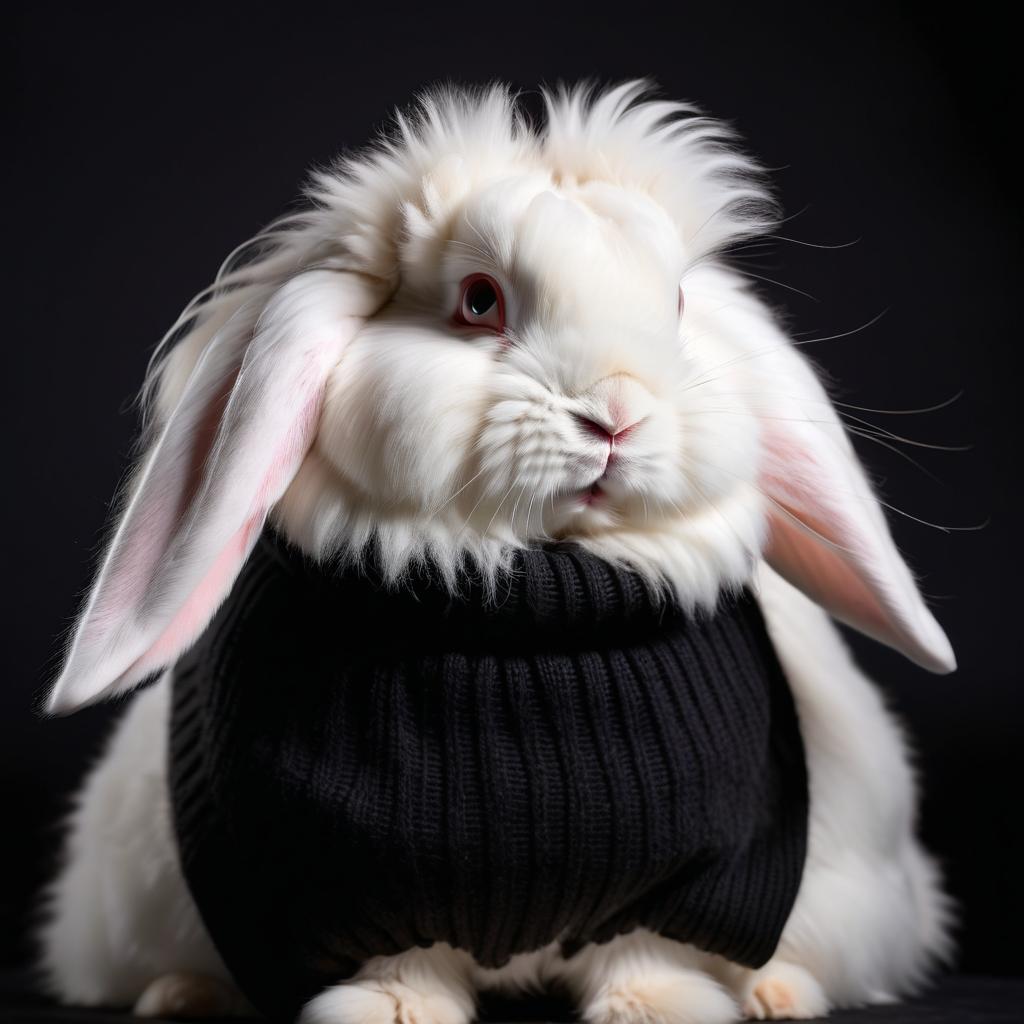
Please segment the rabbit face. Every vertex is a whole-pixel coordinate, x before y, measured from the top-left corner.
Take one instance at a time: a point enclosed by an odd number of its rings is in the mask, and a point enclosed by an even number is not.
[[[321,469],[316,487],[346,509],[371,509],[379,531],[387,519],[418,531],[432,517],[433,526],[506,541],[592,537],[629,527],[646,529],[679,520],[695,502],[714,501],[736,481],[749,477],[756,460],[757,433],[753,417],[736,417],[733,443],[719,448],[719,432],[699,423],[706,396],[688,390],[701,364],[688,349],[680,285],[688,259],[677,225],[647,194],[599,181],[557,183],[550,174],[526,173],[471,189],[436,225],[419,222],[400,254],[402,278],[391,300],[353,339],[331,376],[312,457]],[[465,285],[483,275],[493,284],[502,305],[502,330],[457,321]]]

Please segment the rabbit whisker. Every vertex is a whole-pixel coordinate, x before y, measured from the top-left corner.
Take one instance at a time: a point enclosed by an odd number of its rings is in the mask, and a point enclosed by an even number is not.
[[[516,531],[516,521],[519,504],[525,492],[527,486],[527,482],[524,482],[513,504],[513,507],[509,525],[513,535]]]
[[[778,280],[755,274],[737,267],[733,270],[742,276],[780,287],[815,302],[821,302],[816,297],[802,290],[786,284]]]
[[[949,407],[963,397],[966,392],[962,389],[949,398],[930,406],[907,409],[888,409],[862,406],[844,402],[834,399],[817,399],[806,396],[796,396],[782,392],[754,391],[742,391],[716,392],[720,395],[751,397],[762,397],[767,395],[799,402],[814,402],[818,404],[883,415],[916,415],[932,413]]]
[[[485,537],[490,533],[491,528],[497,516],[505,501],[514,488],[514,481],[509,487],[495,509],[488,523],[486,529],[482,532]]]
[[[849,331],[820,338],[786,341],[761,349],[739,355],[707,369],[704,374],[713,373],[773,352],[785,350],[792,346],[803,346],[845,339],[870,328],[886,315],[888,309],[882,311],[862,325]],[[687,385],[684,390],[688,391],[719,379],[717,376],[709,378],[700,379]]]
[[[872,441],[891,451],[907,461],[935,483],[942,484],[941,480],[919,462],[893,444],[888,442],[893,439],[901,441],[906,439],[887,436],[885,432],[874,432],[848,423],[843,425],[846,431],[864,439]],[[700,414],[720,414],[746,416],[761,420],[792,422],[804,422],[826,425],[831,424],[830,420],[795,417],[768,416],[738,409],[701,409],[694,411]],[[956,448],[946,448],[905,440],[910,444],[916,444],[920,447],[933,448],[950,451],[965,450]]]
[[[849,498],[861,501],[874,501],[884,508],[917,523],[940,531],[944,533],[980,531],[987,528],[991,520],[986,518],[983,522],[964,526],[954,526],[934,523],[912,514],[884,500],[879,495],[857,495],[851,492],[833,492]],[[774,505],[785,512],[802,526],[818,536],[824,541],[841,550],[848,550],[819,534],[778,501],[754,484],[759,493]],[[743,478],[720,467],[721,471],[737,479]]]
[[[468,480],[441,503],[428,513],[428,519],[436,518],[439,513],[483,474],[484,468],[482,467]]]

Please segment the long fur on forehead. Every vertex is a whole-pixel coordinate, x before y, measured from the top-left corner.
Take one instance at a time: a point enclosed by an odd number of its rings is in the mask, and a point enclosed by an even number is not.
[[[603,91],[585,85],[541,91],[547,116],[539,126],[527,119],[518,96],[502,84],[480,89],[436,88],[424,94],[410,110],[396,113],[393,125],[369,150],[341,158],[332,168],[315,174],[308,194],[324,211],[351,255],[361,258],[363,269],[385,276],[395,271],[394,244],[403,203],[411,203],[427,213],[436,215],[454,178],[466,189],[520,171],[546,171],[556,184],[601,181],[646,192],[675,220],[690,259],[695,262],[771,227],[776,213],[759,166],[733,148],[733,134],[724,123],[701,115],[689,104],[651,99],[651,83],[637,79]]]

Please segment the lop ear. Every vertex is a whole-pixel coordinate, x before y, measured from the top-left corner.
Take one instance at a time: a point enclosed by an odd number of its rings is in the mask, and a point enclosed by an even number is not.
[[[48,711],[67,712],[127,689],[174,660],[197,639],[232,586],[272,507],[291,481],[315,436],[327,376],[363,323],[385,301],[385,282],[358,274],[318,269],[298,274],[272,295],[252,327],[253,311],[242,309],[211,339],[189,377],[183,393],[143,460],[130,496],[74,634],[64,666],[49,697]]]
[[[914,579],[893,543],[884,515],[833,406],[809,364],[784,340],[772,363],[782,363],[783,375],[792,391],[784,404],[776,404],[762,416],[763,468],[759,484],[771,501],[765,558],[773,568],[838,619],[898,651],[929,671],[946,674],[956,668],[955,656],[946,635],[923,602]]]

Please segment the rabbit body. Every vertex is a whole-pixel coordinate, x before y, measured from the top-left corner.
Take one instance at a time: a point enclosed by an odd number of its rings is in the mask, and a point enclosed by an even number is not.
[[[897,649],[931,671],[952,671],[953,652],[891,541],[883,514],[823,387],[767,309],[716,256],[723,247],[770,229],[773,219],[754,165],[733,150],[726,130],[678,105],[645,100],[636,82],[591,98],[584,90],[549,98],[549,125],[543,137],[521,121],[506,90],[428,98],[397,140],[316,179],[313,211],[293,215],[254,240],[176,324],[150,379],[146,453],[128,491],[116,532],[50,701],[61,712],[128,688],[165,667],[163,678],[134,697],[71,814],[65,866],[52,888],[42,938],[44,966],[54,992],[68,1002],[134,1004],[140,1014],[245,1012],[182,880],[172,828],[166,766],[170,671],[222,602],[267,519],[310,556],[354,559],[372,546],[395,581],[410,563],[431,559],[454,585],[467,557],[486,581],[503,568],[510,550],[543,538],[574,539],[594,554],[643,573],[687,609],[712,609],[721,593],[754,584],[797,704],[810,778],[809,844],[802,886],[774,958],[756,972],[639,929],[563,959],[554,947],[518,955],[500,969],[481,969],[467,952],[440,945],[368,961],[353,979],[324,991],[302,1011],[304,1024],[462,1024],[471,1018],[477,988],[565,985],[593,1024],[713,1024],[738,1018],[809,1017],[837,1006],[892,1000],[914,989],[949,951],[949,909],[935,867],[915,839],[915,786],[904,739],[876,690],[854,664],[830,615]]]

